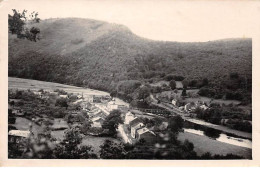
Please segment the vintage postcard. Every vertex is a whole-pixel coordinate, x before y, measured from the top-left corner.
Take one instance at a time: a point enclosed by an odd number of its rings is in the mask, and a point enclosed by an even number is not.
[[[0,166],[259,166],[259,94],[259,75],[260,19],[260,1],[216,1],[140,0],[110,0],[106,1],[84,0],[7,0],[0,3],[0,47],[1,98],[0,143]]]

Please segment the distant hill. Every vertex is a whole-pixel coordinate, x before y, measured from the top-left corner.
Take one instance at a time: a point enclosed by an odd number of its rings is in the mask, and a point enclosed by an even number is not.
[[[44,20],[37,24],[41,31],[41,40],[36,42],[32,42],[25,39],[19,39],[13,35],[9,34],[9,76],[47,81],[84,86],[104,90],[112,90],[117,85],[119,81],[128,80],[136,80],[154,82],[161,80],[166,75],[170,74],[182,76],[189,80],[194,79],[207,78],[211,81],[217,82],[227,76],[231,73],[236,72],[240,75],[244,75],[251,76],[252,66],[252,39],[230,39],[206,42],[194,43],[187,43],[156,41],[142,38],[134,34],[125,26],[95,20],[72,18],[67,19],[52,19]]]

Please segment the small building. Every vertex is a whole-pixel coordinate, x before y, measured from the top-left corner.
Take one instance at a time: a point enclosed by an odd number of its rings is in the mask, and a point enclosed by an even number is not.
[[[77,95],[77,99],[83,99],[83,95]]]
[[[68,95],[59,95],[60,98],[63,98],[68,99]]]
[[[106,95],[102,97],[102,99],[107,101],[110,100],[111,100],[111,96],[110,95]]]
[[[74,102],[73,103],[73,104],[77,104],[84,101],[83,100],[83,99],[79,99]]]
[[[88,116],[92,118],[96,117],[100,117],[105,118],[107,115],[103,112],[100,110],[97,112],[95,112]]]
[[[184,110],[187,112],[191,112],[196,110],[195,109],[197,108],[197,105],[194,103],[189,103],[184,106]]]
[[[175,99],[174,100],[173,98],[172,103],[175,107],[177,104],[177,100]]]
[[[220,124],[222,125],[226,125],[228,123],[229,119],[221,119]]]
[[[49,99],[49,96],[47,95],[42,95],[41,98],[43,99],[47,99],[45,100]]]
[[[13,114],[17,116],[25,116],[25,112],[21,111],[23,110],[17,109],[19,110],[16,109],[12,111],[12,115]]]
[[[111,101],[107,103],[107,107],[108,111],[112,111],[113,110],[118,109],[118,105],[114,103],[116,102],[115,101]]]
[[[125,116],[124,124],[129,125],[130,122],[135,119],[134,113],[133,115],[130,111],[126,113]]]
[[[102,101],[102,96],[99,96],[93,95],[92,99],[93,97],[93,103],[101,103]]]
[[[49,92],[50,96],[58,96],[58,92],[50,91]]]
[[[121,104],[116,104],[114,100],[111,101],[107,103],[107,107],[108,111],[117,110],[115,109],[124,110],[128,110],[129,109],[128,106]]]
[[[36,95],[41,96],[42,94],[42,92],[32,92]]]
[[[96,117],[92,119],[91,119],[93,123],[92,126],[93,127],[102,127],[102,125],[105,119],[102,117],[98,117],[100,116]]]
[[[88,113],[89,117],[94,117],[101,114],[103,112],[99,109],[95,109],[93,110]]]
[[[209,108],[204,104],[198,107],[202,109],[204,110],[207,110]]]
[[[91,110],[93,106],[91,106],[93,105],[88,102],[83,101],[83,102],[80,103],[80,108],[81,106],[82,110],[86,110],[87,111]]]
[[[16,143],[17,144],[21,142],[21,141],[26,139],[29,138],[30,134],[30,131],[26,130],[10,130],[8,133],[8,142],[12,143]]]
[[[160,130],[166,130],[168,126],[168,122],[162,122],[160,126],[159,127]]]
[[[142,124],[142,120],[141,120],[137,117],[136,117],[131,121],[129,123],[130,128],[131,127],[135,125],[136,124],[141,122]]]
[[[139,140],[143,139],[147,142],[146,143],[150,144],[154,144],[156,140],[156,134],[148,129],[149,128],[143,127],[145,128],[138,129],[136,133],[136,138]]]
[[[141,122],[136,123],[135,125],[131,126],[131,136],[134,138],[136,138],[136,134],[137,130],[144,127],[144,124]]]

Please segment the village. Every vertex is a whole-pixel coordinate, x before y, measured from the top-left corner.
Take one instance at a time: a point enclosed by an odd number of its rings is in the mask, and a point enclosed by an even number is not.
[[[51,139],[52,144],[59,146],[65,139],[71,130],[78,132],[82,139],[81,146],[89,145],[93,148],[93,152],[99,156],[101,147],[107,139],[108,140],[118,143],[128,144],[133,146],[141,142],[145,141],[147,146],[151,148],[156,147],[158,143],[165,142],[160,140],[169,132],[169,120],[177,115],[181,116],[184,121],[184,126],[177,138],[183,142],[187,139],[193,143],[197,153],[202,154],[209,151],[221,155],[223,151],[218,152],[217,147],[228,144],[226,147],[230,147],[224,153],[232,153],[239,148],[242,150],[241,154],[249,154],[251,147],[250,134],[245,132],[237,131],[221,125],[211,124],[191,116],[196,115],[195,111],[199,108],[201,110],[208,110],[211,108],[209,104],[202,101],[198,102],[190,102],[180,106],[176,97],[169,101],[156,94],[150,96],[150,103],[156,107],[148,109],[133,107],[129,104],[121,100],[106,93],[75,87],[71,90],[68,86],[58,89],[61,85],[56,85],[57,88],[47,88],[41,89],[42,84],[38,87],[29,89],[28,87],[35,87],[37,86],[31,86],[39,81],[31,82],[29,80],[29,84],[20,89],[15,86],[9,89],[8,94],[9,97],[8,102],[8,134],[9,144],[21,146],[15,149],[24,152],[24,143],[28,140],[30,141],[32,137],[36,137],[40,141],[46,139]],[[208,144],[210,143],[216,143],[216,147],[203,147],[206,149],[200,150],[201,142],[206,140]],[[115,112],[120,114],[120,119],[109,120]],[[213,129],[209,131],[213,134],[218,133],[215,137],[208,133],[206,129]],[[108,122],[117,126],[107,126]],[[111,134],[111,128],[116,130]],[[197,129],[199,125],[201,128]],[[222,135],[225,135],[224,139]]]
[[[69,94],[62,90],[46,91],[42,90],[36,91],[27,91],[27,92],[17,90],[10,92],[9,98],[9,126],[8,139],[10,143],[18,144],[34,135],[42,137],[46,137],[46,133],[51,135],[54,140],[54,143],[58,144],[62,141],[67,130],[72,129],[80,130],[82,135],[88,135],[96,137],[102,136],[106,136],[107,129],[104,129],[102,126],[107,116],[114,110],[120,110],[123,123],[119,125],[117,130],[118,132],[117,138],[124,143],[134,144],[142,139],[152,144],[154,144],[157,138],[155,133],[147,127],[143,120],[134,114],[131,110],[128,105],[120,104],[117,103],[117,99],[112,98],[108,95],[99,95],[83,96],[83,94]],[[40,104],[34,107],[44,108],[44,105],[48,101],[56,100],[56,105],[60,100],[60,106],[67,108],[60,110],[67,114],[59,115],[54,117],[47,114],[47,112],[43,113],[41,109],[37,110],[38,112],[33,112],[28,106],[32,107],[32,101],[28,101],[30,105],[26,106],[28,102],[26,98],[22,99],[14,99],[18,97],[11,98],[12,95],[22,93],[23,95],[27,93],[33,96],[37,100],[41,101],[44,104]],[[161,130],[165,130],[167,126],[167,121],[162,124]],[[86,129],[85,125],[87,121],[91,126]],[[25,148],[19,148],[22,150]]]

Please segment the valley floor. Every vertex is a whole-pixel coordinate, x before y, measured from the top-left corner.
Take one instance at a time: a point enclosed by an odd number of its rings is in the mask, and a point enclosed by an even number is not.
[[[248,159],[250,159],[252,155],[252,149],[238,146],[229,144],[211,139],[205,136],[201,136],[191,133],[185,132],[179,134],[179,140],[183,141],[186,139],[194,144],[194,149],[198,155],[202,155],[204,153],[209,152],[212,154],[216,154],[225,155],[230,153],[242,156]],[[32,80],[16,78],[9,77],[9,84],[8,89],[16,89],[25,90],[29,89],[34,90],[39,90],[41,89],[53,91],[55,89],[62,89],[70,93],[83,93],[84,96],[91,95],[97,95],[101,94],[106,96],[108,93],[100,91],[89,89],[78,87],[66,85],[55,83],[47,82]],[[92,137],[86,136],[83,141],[83,145],[87,141],[93,143],[93,146],[96,153],[99,149],[99,144],[103,142],[105,139],[101,137]],[[121,103],[128,104],[119,99],[116,99],[116,103]],[[122,136],[125,141],[127,141],[127,136]]]

